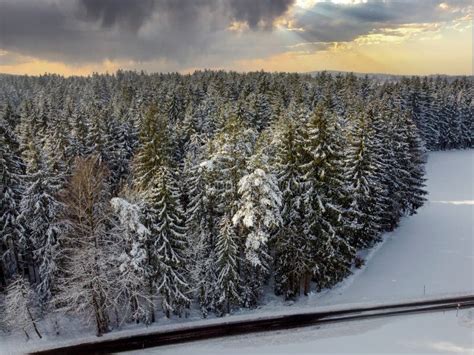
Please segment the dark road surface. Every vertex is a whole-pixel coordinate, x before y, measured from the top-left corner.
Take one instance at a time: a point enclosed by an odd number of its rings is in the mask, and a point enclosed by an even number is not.
[[[345,321],[358,320],[380,317],[395,316],[418,313],[451,310],[474,307],[474,294],[469,296],[455,297],[424,301],[409,302],[368,307],[347,308],[339,310],[322,312],[307,312],[299,314],[268,316],[253,320],[230,321],[219,324],[202,325],[167,331],[159,331],[140,335],[126,336],[115,339],[106,339],[93,342],[35,352],[31,354],[107,354],[159,346],[227,336],[258,332],[263,332]]]

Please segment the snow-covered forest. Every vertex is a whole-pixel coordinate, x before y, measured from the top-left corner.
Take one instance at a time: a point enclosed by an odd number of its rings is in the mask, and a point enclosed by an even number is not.
[[[161,317],[185,317],[192,307],[201,309],[202,317],[227,315],[237,309],[258,307],[265,289],[289,299],[331,287],[348,276],[352,267],[363,264],[356,251],[375,245],[382,233],[396,228],[401,217],[415,213],[424,201],[424,167],[427,150],[473,148],[473,78],[419,77],[388,81],[322,73],[315,75],[199,71],[191,75],[118,72],[114,75],[66,78],[52,74],[38,77],[0,75],[0,274],[1,326],[6,329],[23,331],[27,337],[42,337],[37,322],[51,314],[69,314],[94,325],[98,336],[129,322],[149,324]]]

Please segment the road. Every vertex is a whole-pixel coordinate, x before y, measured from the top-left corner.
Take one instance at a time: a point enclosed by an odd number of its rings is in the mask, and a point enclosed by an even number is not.
[[[271,331],[339,322],[343,322],[373,318],[405,315],[417,313],[443,311],[474,307],[474,295],[442,298],[373,306],[350,308],[321,312],[308,312],[288,315],[272,316],[251,320],[230,321],[220,324],[206,325],[166,331],[159,331],[142,335],[126,336],[121,338],[98,340],[92,343],[85,343],[35,352],[31,354],[104,354],[180,343],[213,338],[259,332]]]

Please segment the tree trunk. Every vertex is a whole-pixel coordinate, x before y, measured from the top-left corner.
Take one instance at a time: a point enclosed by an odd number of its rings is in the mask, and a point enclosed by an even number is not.
[[[305,273],[304,282],[304,295],[307,296],[308,296],[310,289],[310,277],[309,273]]]
[[[29,309],[30,308],[27,308],[27,312],[30,319],[32,323],[34,329],[39,338],[42,339],[42,337],[37,327],[36,322],[35,322]]]

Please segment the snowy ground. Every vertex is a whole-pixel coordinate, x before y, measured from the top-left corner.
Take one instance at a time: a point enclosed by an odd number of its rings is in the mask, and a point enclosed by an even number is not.
[[[294,303],[287,303],[269,293],[259,310],[246,310],[239,312],[238,317],[314,310],[318,307],[343,304],[397,301],[415,298],[474,292],[474,150],[466,151],[438,152],[430,154],[427,170],[428,203],[414,216],[403,219],[399,228],[384,237],[384,242],[366,253],[367,265],[332,290],[304,297]],[[347,325],[332,325],[316,332],[314,328],[195,343],[197,348],[202,345],[206,354],[221,352],[224,345],[230,347],[229,353],[252,353],[253,346],[247,347],[247,343],[254,344],[259,354],[274,353],[303,353],[313,350],[353,353],[358,352],[404,352],[447,353],[472,354],[467,350],[473,348],[472,311],[463,311],[464,318],[457,317],[451,313],[355,322]],[[44,347],[50,342],[62,341],[64,345],[85,340],[96,340],[91,329],[82,329],[78,322],[68,322],[62,329],[64,333],[60,340],[54,336],[45,341],[25,344],[23,338],[4,337],[0,332],[0,355],[24,351],[37,346]],[[115,337],[133,332],[147,332],[164,328],[177,322],[191,324],[197,323],[172,319],[167,321],[160,321],[148,330],[132,329],[107,334],[104,338]],[[192,345],[166,347],[166,354],[187,353],[196,348]],[[472,325],[468,326],[461,319],[470,319]],[[335,339],[336,335],[345,337],[343,342]],[[300,345],[302,338],[312,341]],[[197,322],[222,321],[226,319],[217,319]],[[197,312],[192,318],[198,317]]]
[[[126,354],[145,354],[176,355],[185,354],[202,355],[233,354],[260,355],[293,354],[398,354],[457,354],[470,355],[474,354],[474,310],[462,310],[458,312],[434,313],[402,317],[349,322],[313,327],[264,333],[201,341],[191,343],[154,348],[131,352]]]
[[[429,296],[465,291],[474,291],[474,150],[468,151],[442,152],[431,153],[427,167],[427,188],[429,192],[426,203],[415,216],[403,219],[400,225],[394,232],[387,235],[384,244],[373,255],[366,268],[355,278],[350,278],[338,292],[331,291],[326,297],[322,296],[323,303],[342,303],[372,300],[402,299],[421,296],[424,292]]]

